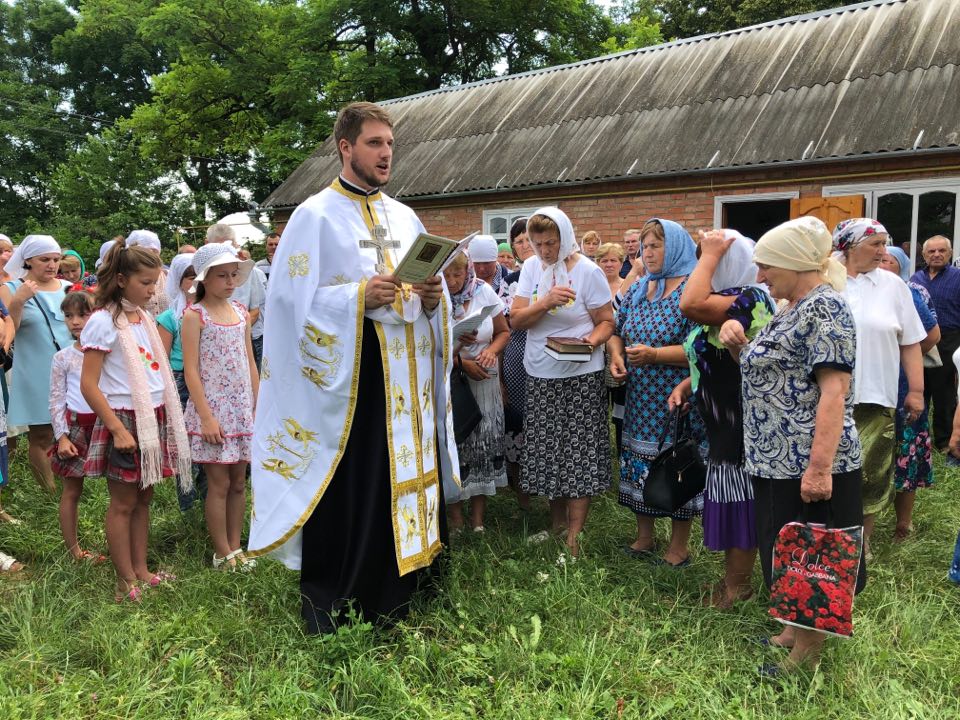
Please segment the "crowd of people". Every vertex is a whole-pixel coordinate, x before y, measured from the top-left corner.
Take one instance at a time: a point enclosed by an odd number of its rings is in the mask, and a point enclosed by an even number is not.
[[[570,217],[552,205],[514,223],[504,244],[480,234],[442,272],[453,323],[487,311],[478,328],[455,339],[451,364],[475,400],[481,419],[457,442],[458,480],[442,482],[449,534],[484,533],[487,499],[509,484],[524,509],[536,495],[549,501],[550,525],[526,538],[531,544],[557,539],[564,545],[558,563],[578,562],[592,499],[615,487],[619,504],[636,515],[636,534],[621,548],[629,558],[680,570],[690,564],[693,521],[700,517],[705,548],[724,554],[724,575],[705,593],[704,604],[727,610],[753,596],[756,558],[767,586],[771,586],[773,546],[782,527],[817,506],[835,527],[863,526],[865,539],[856,590],[864,588],[877,516],[892,504],[897,516],[892,542],[910,538],[916,492],[934,484],[933,452],[946,451],[960,458],[960,414],[956,409],[956,369],[960,359],[960,270],[950,265],[950,240],[934,236],[922,246],[926,267],[910,276],[908,259],[879,222],[863,218],[844,221],[832,232],[817,218],[801,217],[773,228],[756,242],[732,230],[700,231],[696,239],[678,222],[655,217],[611,243],[588,231],[578,243]],[[25,434],[29,467],[42,488],[54,494],[60,477],[59,521],[66,549],[78,562],[113,563],[116,602],[138,602],[144,588],[175,582],[173,573],[148,564],[150,508],[155,484],[174,476],[183,512],[202,499],[214,570],[251,571],[257,561],[245,553],[242,537],[261,370],[270,270],[281,236],[267,236],[267,258],[255,264],[237,248],[232,227],[215,223],[201,248],[185,247],[164,266],[158,234],[142,229],[104,243],[92,274],[78,254],[45,235],[28,235],[16,246],[0,237],[4,411],[0,418],[0,471],[8,482],[8,450]],[[696,443],[707,466],[704,490],[670,513],[649,503],[646,484],[673,414],[684,415],[684,435]],[[78,512],[86,477],[107,479],[106,552],[89,548],[78,536]],[[785,668],[817,664],[825,635],[789,625],[766,643],[791,649]],[[587,345],[587,358],[574,362],[547,351],[557,337]],[[284,420],[286,432],[307,446],[313,438],[296,420]],[[669,519],[669,541],[657,543],[656,519]],[[3,554],[0,569],[15,573],[24,565]]]

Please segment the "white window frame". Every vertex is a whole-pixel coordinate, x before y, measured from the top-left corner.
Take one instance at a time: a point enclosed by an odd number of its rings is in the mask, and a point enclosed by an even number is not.
[[[510,228],[509,217],[514,216],[521,216],[530,217],[541,206],[529,207],[524,207],[513,207],[493,208],[484,210],[482,218],[483,228],[483,232],[494,237],[498,242],[509,242],[509,230]],[[494,217],[508,217],[507,231],[506,235],[495,234],[490,230],[490,223]]]
[[[952,191],[957,195],[954,230],[952,236],[954,261],[960,256],[960,175],[951,177],[875,183],[852,183],[828,186],[824,186],[821,193],[823,197],[851,195],[863,195],[865,200],[864,206],[869,217],[876,218],[879,200],[882,196],[897,193],[911,195],[913,203],[912,210],[910,269],[912,275],[916,268],[916,256],[918,245],[919,196],[929,192]]]
[[[723,227],[723,205],[746,202],[788,200],[797,199],[800,195],[799,190],[794,191],[788,191],[764,193],[742,194],[714,196],[714,217],[713,228],[719,228]]]

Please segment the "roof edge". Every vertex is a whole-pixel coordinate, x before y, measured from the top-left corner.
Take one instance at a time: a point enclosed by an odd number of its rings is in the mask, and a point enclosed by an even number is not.
[[[634,49],[565,64],[539,68],[515,74],[491,77],[469,83],[459,84],[433,89],[410,95],[377,102],[382,105],[396,104],[434,95],[459,91],[496,83],[610,61],[623,57],[659,51],[688,44],[692,44],[767,28],[813,20],[823,17],[857,11],[868,8],[887,5],[904,4],[911,0],[867,0],[857,3],[769,21],[717,33],[711,33],[675,40],[661,44]]]

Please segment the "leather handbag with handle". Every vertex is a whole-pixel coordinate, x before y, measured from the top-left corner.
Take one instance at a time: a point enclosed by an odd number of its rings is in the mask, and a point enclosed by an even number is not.
[[[706,478],[706,467],[701,455],[698,444],[688,436],[684,437],[687,423],[686,418],[677,408],[671,415],[669,421],[665,423],[658,442],[658,455],[649,463],[649,471],[644,483],[644,492],[643,501],[645,505],[669,513],[675,512],[704,490]],[[667,434],[672,427],[672,444],[664,448]]]
[[[467,375],[462,368],[462,360],[451,374],[451,399],[455,440],[459,444],[466,440],[482,420],[482,413],[470,387]]]

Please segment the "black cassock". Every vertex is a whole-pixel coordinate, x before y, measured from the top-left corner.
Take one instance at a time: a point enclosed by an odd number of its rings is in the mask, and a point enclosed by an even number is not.
[[[360,617],[371,622],[385,623],[405,617],[412,597],[418,588],[433,592],[438,573],[435,565],[399,576],[394,539],[383,367],[379,341],[372,320],[364,319],[356,406],[350,433],[341,461],[322,498],[302,529],[302,555],[301,578],[302,613],[309,633],[331,632],[346,619],[348,608],[352,606]],[[439,482],[439,528],[441,543],[447,545],[447,532],[441,481]]]

